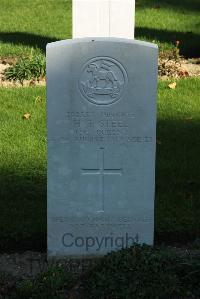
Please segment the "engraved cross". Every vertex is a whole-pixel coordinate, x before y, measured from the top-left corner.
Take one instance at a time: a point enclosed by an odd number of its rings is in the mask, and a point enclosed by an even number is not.
[[[98,168],[94,168],[90,169],[82,168],[82,175],[99,175],[99,193],[101,197],[102,207],[100,212],[104,212],[105,207],[105,203],[104,180],[105,175],[122,175],[122,168],[110,169],[112,168],[105,168],[104,162],[105,164],[104,153],[104,148],[100,148],[98,152],[98,162],[99,164]]]

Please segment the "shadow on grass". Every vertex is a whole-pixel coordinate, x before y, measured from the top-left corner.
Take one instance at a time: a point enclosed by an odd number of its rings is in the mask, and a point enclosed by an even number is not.
[[[167,43],[174,44],[178,39],[180,42],[180,54],[186,57],[199,57],[200,49],[200,45],[199,41],[200,39],[200,35],[189,32],[183,32],[169,31],[139,27],[141,28],[136,27],[135,35],[137,39],[146,39],[150,41],[157,40],[161,42],[165,42]],[[0,32],[0,40],[5,43],[13,43],[13,44],[29,46],[34,48],[38,48],[45,53],[47,44],[55,41],[58,39],[55,37],[47,37],[34,34],[30,33],[16,32]]]
[[[136,9],[147,8],[154,8],[159,9],[166,8],[172,8],[180,11],[181,10],[198,12],[200,9],[199,0],[157,0],[140,0],[136,1]]]
[[[58,40],[56,37],[50,37],[38,35],[32,33],[18,32],[0,32],[0,41],[4,42],[5,43],[11,43],[19,45],[29,46],[34,48],[38,48],[42,51],[45,52],[47,43],[49,43],[54,42]]]
[[[157,126],[157,138],[160,144],[157,144],[156,179],[156,202],[155,206],[156,234],[156,242],[161,243],[163,242],[167,244],[174,243],[185,243],[199,238],[200,234],[200,171],[199,148],[200,122],[197,120],[183,120],[159,120]]]
[[[157,127],[157,138],[160,142],[157,148],[156,183],[155,235],[155,239],[157,244],[163,243],[170,244],[182,243],[186,244],[190,241],[194,241],[200,234],[200,175],[199,171],[200,167],[199,152],[200,123],[196,120],[192,120],[188,121],[184,120],[159,120]],[[30,165],[27,165],[27,169],[17,169],[12,171],[7,169],[0,170],[0,180],[1,184],[0,193],[0,209],[1,213],[0,230],[0,251],[25,250],[46,250],[46,173],[45,169],[38,168],[30,169]]]
[[[46,250],[46,175],[41,175],[41,169],[35,169],[31,172],[29,168],[25,169],[13,170],[2,169],[0,172],[0,180],[1,184],[0,193],[0,209],[1,213],[0,230],[0,251],[10,251],[14,250],[23,251],[28,249],[31,250]]]
[[[199,57],[200,55],[200,34],[196,34],[191,32],[180,32],[163,30],[146,28],[147,27],[136,27],[135,32],[135,37],[138,39],[142,39],[144,38],[150,41],[157,40],[160,42],[164,42],[168,43],[175,44],[176,41],[180,41],[180,54],[186,57]]]

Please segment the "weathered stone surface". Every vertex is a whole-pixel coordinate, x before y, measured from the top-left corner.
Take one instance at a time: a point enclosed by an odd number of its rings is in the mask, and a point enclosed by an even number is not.
[[[156,98],[157,76],[157,46],[149,43],[119,39],[96,38],[95,40],[85,39],[70,40],[53,43],[47,46],[47,88],[48,110],[48,244],[49,256],[97,256],[136,242],[153,244],[154,218],[155,157],[156,141]]]

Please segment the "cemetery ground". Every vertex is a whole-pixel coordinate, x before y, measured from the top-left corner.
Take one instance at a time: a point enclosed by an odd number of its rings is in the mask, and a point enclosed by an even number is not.
[[[97,296],[104,296],[101,284],[107,287],[106,281],[119,269],[121,274],[117,277],[111,279],[108,294],[112,294],[112,287],[115,288],[123,275],[127,284],[129,275],[135,275],[139,282],[143,271],[151,272],[152,289],[158,291],[160,280],[156,283],[155,276],[152,276],[152,267],[157,266],[155,274],[162,277],[165,289],[163,297],[160,287],[160,298],[168,298],[164,295],[175,294],[174,287],[181,294],[187,294],[193,289],[199,293],[198,279],[200,274],[199,253],[200,243],[198,238],[200,225],[199,208],[199,198],[200,194],[199,185],[200,178],[198,157],[199,153],[200,113],[199,88],[199,78],[194,78],[178,80],[176,89],[169,89],[167,80],[159,82],[158,95],[157,153],[156,170],[156,229],[156,245],[171,245],[171,248],[180,247],[174,251],[178,256],[174,256],[172,248],[169,252],[164,249],[157,249],[153,252],[147,248],[147,252],[137,248],[141,261],[132,268],[138,269],[145,260],[146,270],[142,269],[137,274],[128,266],[131,260],[131,251],[119,253],[119,257],[113,253],[113,264],[109,270],[105,270],[106,259],[111,263],[111,256],[106,257],[103,263],[92,270],[94,282],[90,277],[86,284],[86,290],[82,285],[77,287],[79,292],[82,287],[86,292],[91,283],[90,295],[85,298],[108,298]],[[35,280],[26,280],[15,285],[19,278],[24,278],[38,272],[46,267],[45,255],[31,252],[27,253],[23,257],[13,252],[34,251],[46,251],[46,106],[45,87],[16,88],[0,88],[1,125],[0,140],[4,140],[1,144],[1,170],[0,179],[1,183],[0,200],[1,219],[0,226],[0,241],[2,254],[0,259],[1,269],[7,270],[14,274],[15,279],[2,275],[0,281],[3,285],[1,292],[14,292],[13,298],[57,298],[63,298],[70,289],[74,292],[73,286],[77,284],[77,275],[64,272],[63,267],[51,268],[48,273],[39,274]],[[120,290],[117,298],[130,298],[137,293],[137,284],[129,288],[130,297],[122,297],[129,294]],[[155,293],[151,293],[144,280],[143,285],[147,292],[136,298],[153,298]],[[183,265],[187,265],[187,274],[181,282],[180,275]],[[124,263],[129,267],[130,273],[123,273]],[[40,284],[41,295],[36,291]],[[183,260],[179,260],[179,255],[183,255]],[[187,281],[188,271],[191,273]],[[162,265],[166,269],[162,272]],[[104,274],[98,276],[99,271]],[[51,290],[53,296],[48,295]],[[101,282],[100,277],[105,277]],[[176,288],[180,284],[180,290]],[[196,293],[196,299],[200,294]]]
[[[16,4],[16,0],[5,1],[7,0],[1,0],[1,14],[0,23],[1,27],[0,38],[2,42],[0,49],[0,57],[7,56],[13,56],[30,55],[31,51],[34,53],[44,52],[47,43],[58,40],[71,38],[71,24],[72,20],[71,11],[71,0],[50,1],[46,0],[42,1],[21,0]],[[187,57],[199,57],[199,0],[136,0],[136,38],[142,40],[153,41],[158,44],[161,50],[171,49],[176,41],[180,41],[181,54]]]
[[[145,0],[137,0],[136,5],[136,38],[158,43],[163,56],[163,63],[168,64],[169,57],[174,67],[165,66],[163,75],[175,68],[174,73],[167,74],[168,80],[160,80],[158,87],[158,105],[155,216],[155,249],[136,247],[109,255],[93,266],[85,266],[86,270],[78,274],[71,270],[80,266],[60,264],[46,271],[45,253],[46,247],[46,102],[45,87],[36,86],[13,88],[0,88],[0,188],[0,249],[2,253],[0,260],[1,271],[9,269],[11,273],[0,273],[0,298],[82,298],[100,298],[200,298],[200,259],[199,255],[200,245],[200,163],[199,154],[200,140],[200,104],[199,91],[200,79],[197,72],[195,77],[188,78],[187,70],[182,72],[182,67],[177,69],[179,54],[196,68],[200,51],[199,44],[199,21],[198,0],[161,1]],[[35,60],[35,56],[44,57],[46,43],[62,39],[71,38],[71,1],[19,1],[16,6],[16,1],[0,0],[1,10],[0,25],[0,54],[1,60],[13,66],[21,57]],[[170,88],[169,83],[177,83]],[[33,280],[34,274],[40,272]],[[44,85],[44,80],[39,84]]]

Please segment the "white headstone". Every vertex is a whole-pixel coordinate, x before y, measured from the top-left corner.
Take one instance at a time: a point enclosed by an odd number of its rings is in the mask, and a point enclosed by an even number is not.
[[[154,228],[155,151],[156,143],[156,98],[157,76],[157,45],[134,40],[111,38],[85,38],[58,42],[47,45],[47,87],[48,109],[48,253],[51,257],[72,256],[78,257],[102,255],[114,250],[131,245],[135,242],[153,244]]]
[[[73,38],[92,37],[115,37],[133,39],[134,37],[134,26],[135,4],[135,0],[73,0]]]

